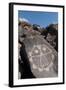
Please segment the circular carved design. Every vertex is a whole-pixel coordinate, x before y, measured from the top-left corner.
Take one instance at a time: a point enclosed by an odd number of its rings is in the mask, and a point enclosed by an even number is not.
[[[40,72],[42,72],[44,70],[49,71],[49,67],[50,68],[52,64],[51,64],[53,61],[55,57],[53,53],[52,55],[52,50],[45,45],[34,45],[31,51],[31,52],[28,53],[30,63],[32,64],[32,68],[35,69],[36,69]]]

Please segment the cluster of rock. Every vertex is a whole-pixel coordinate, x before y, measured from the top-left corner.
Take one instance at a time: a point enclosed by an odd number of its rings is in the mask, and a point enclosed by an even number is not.
[[[33,78],[37,77],[35,78],[50,77],[56,77],[58,74],[58,51],[57,53],[58,49],[58,24],[52,24],[48,26],[45,28],[43,28],[36,24],[31,25],[29,22],[23,21],[19,21],[18,28],[19,26],[18,30],[18,34],[19,46],[19,56],[18,54],[19,58],[18,56],[19,60],[19,71],[21,74],[19,78]]]
[[[37,33],[40,33],[44,38],[44,40],[45,38],[47,42],[51,44],[49,45],[51,45],[56,49],[54,50],[58,51],[58,24],[51,24],[45,28],[44,27],[40,27],[40,25],[35,24],[31,25],[30,23],[23,21],[20,22],[19,20],[19,25],[23,28],[21,29],[26,29],[30,31],[31,30],[37,31]],[[20,30],[19,32],[21,33]]]

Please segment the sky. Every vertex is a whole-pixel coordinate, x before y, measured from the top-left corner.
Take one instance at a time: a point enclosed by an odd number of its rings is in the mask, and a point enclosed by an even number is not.
[[[56,12],[46,12],[32,11],[18,11],[18,18],[22,18],[27,20],[28,21],[32,24],[37,24],[41,26],[42,27],[46,27],[50,24],[54,24],[53,23],[57,24],[58,22],[58,13]]]

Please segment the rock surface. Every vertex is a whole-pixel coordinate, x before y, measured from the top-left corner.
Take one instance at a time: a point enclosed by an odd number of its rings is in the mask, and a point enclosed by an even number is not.
[[[24,44],[24,49],[25,47],[24,51],[22,51],[20,50],[20,46],[19,48],[19,55],[20,59],[19,57],[20,62],[24,63],[21,65],[25,65],[27,67],[22,66],[24,67],[21,67],[19,65],[20,69],[19,71],[22,73],[21,78],[23,77],[26,78],[33,78],[35,76],[37,78],[53,77],[57,77],[58,75],[58,53],[50,43],[48,43],[46,39],[45,40],[43,35],[41,35],[41,33],[36,30],[33,30],[32,26],[24,23],[26,25],[22,26],[24,24],[20,25],[19,26],[19,30],[18,34],[19,42],[21,46],[22,50],[23,48],[22,44],[23,46]],[[22,53],[22,52],[26,52],[27,53],[23,54],[24,55],[22,59],[22,56],[21,57]],[[29,27],[27,28],[23,27],[25,26]],[[24,74],[23,74],[25,71],[27,72]],[[20,71],[21,69],[22,68],[22,71]],[[27,75],[26,77],[25,74]],[[24,72],[22,72],[23,70]],[[33,76],[30,76],[31,75]],[[20,53],[21,52],[21,54]]]

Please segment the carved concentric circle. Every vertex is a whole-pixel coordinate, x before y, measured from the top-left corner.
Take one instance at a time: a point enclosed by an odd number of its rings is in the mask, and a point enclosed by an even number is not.
[[[49,71],[49,67],[50,68],[52,64],[51,64],[53,61],[55,57],[53,53],[52,55],[52,50],[45,45],[34,45],[31,51],[31,52],[28,53],[30,63],[32,63],[32,68],[35,69],[36,69],[40,72],[42,72],[44,70]]]

